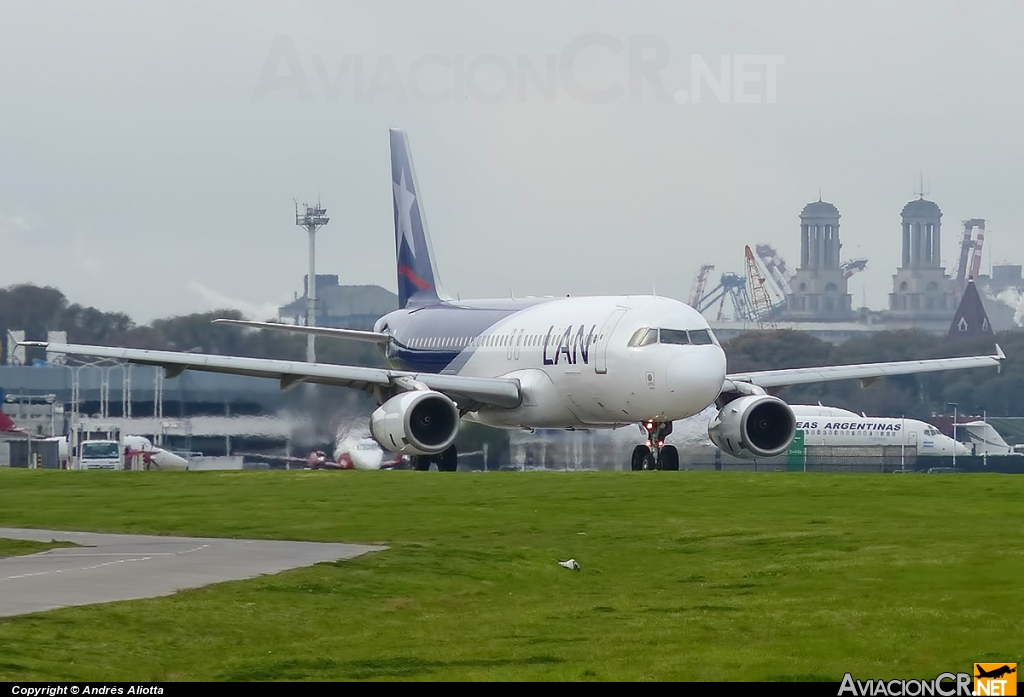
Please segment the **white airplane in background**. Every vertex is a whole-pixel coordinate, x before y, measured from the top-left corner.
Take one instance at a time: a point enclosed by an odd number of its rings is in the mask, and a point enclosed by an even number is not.
[[[984,421],[976,421],[957,424],[957,433],[967,433],[972,444],[973,455],[1006,456],[1020,456],[1024,454],[1020,449],[1022,446],[1010,446],[992,425]]]
[[[121,440],[122,449],[127,448],[131,457],[140,457],[148,470],[153,466],[157,469],[187,469],[188,461],[180,456],[161,448],[154,446],[150,440],[141,436],[123,436]]]
[[[403,464],[402,458],[386,458],[384,451],[381,446],[375,439],[368,437],[349,436],[340,440],[335,449],[335,462],[343,469],[377,470],[382,469],[389,469]]]
[[[840,408],[802,405],[790,405],[797,419],[796,429],[804,432],[804,445],[847,446],[902,446],[915,449],[919,456],[967,456],[972,453],[966,446],[943,434],[934,426],[918,420],[898,418],[868,417]]]
[[[334,460],[330,459],[326,452],[318,450],[312,452],[305,458],[282,455],[272,455],[248,453],[240,453],[245,457],[250,457],[257,460],[288,463],[289,469],[292,464],[301,465],[303,469],[326,470],[372,470],[391,469],[405,464],[404,456],[385,459],[381,446],[372,438],[346,437],[339,442],[334,451]]]
[[[630,457],[632,469],[679,469],[677,448],[664,443],[674,421],[690,418],[713,404],[720,409],[708,428],[712,442],[728,454],[749,459],[785,453],[795,436],[797,419],[790,406],[766,390],[801,383],[854,379],[866,381],[890,375],[997,366],[1005,357],[997,345],[995,355],[930,360],[734,373],[727,373],[726,356],[702,314],[682,302],[658,296],[618,296],[469,300],[454,300],[441,290],[407,138],[403,130],[390,130],[399,309],[380,318],[370,331],[226,320],[217,322],[371,342],[382,347],[390,369],[189,353],[36,342],[26,342],[52,353],[99,357],[164,367],[169,378],[189,369],[273,378],[284,390],[304,381],[367,390],[380,405],[370,416],[370,433],[387,451],[412,456],[415,469],[456,470],[455,440],[462,419],[509,429],[555,428],[568,429],[616,428],[638,423],[643,434]],[[529,249],[521,261],[529,264]]]

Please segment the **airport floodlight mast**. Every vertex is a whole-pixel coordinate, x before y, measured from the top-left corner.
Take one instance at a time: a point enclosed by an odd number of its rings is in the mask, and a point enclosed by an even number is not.
[[[306,326],[314,326],[316,317],[316,286],[315,263],[315,234],[318,229],[330,222],[325,210],[319,202],[314,206],[303,204],[304,212],[300,213],[297,201],[295,201],[296,217],[296,225],[304,228],[308,233],[308,245],[309,263],[306,293],[307,297],[306,320]],[[307,337],[307,362],[314,363],[315,357],[314,336],[310,333]]]

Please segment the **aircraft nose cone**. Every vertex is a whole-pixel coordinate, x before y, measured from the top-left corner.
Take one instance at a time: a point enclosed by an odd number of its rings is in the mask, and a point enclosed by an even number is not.
[[[686,405],[687,409],[696,413],[707,407],[718,395],[722,387],[725,374],[725,362],[724,353],[716,347],[701,347],[702,350],[692,352],[688,355],[676,358],[669,363],[666,376],[667,385],[675,403]]]

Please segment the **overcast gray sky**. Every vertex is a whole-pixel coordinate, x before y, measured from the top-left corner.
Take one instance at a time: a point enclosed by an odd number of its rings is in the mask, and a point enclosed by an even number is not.
[[[798,212],[820,193],[842,213],[843,258],[868,257],[870,269],[852,279],[853,304],[883,308],[900,258],[900,210],[918,188],[919,174],[943,213],[943,258],[948,270],[955,267],[962,219],[986,218],[991,261],[1024,261],[1024,198],[1021,194],[1024,5],[1014,2],[638,2],[336,2],[196,2],[3,0],[0,17],[0,287],[23,282],[57,286],[74,301],[129,313],[138,322],[232,305],[263,319],[300,289],[307,262],[304,234],[294,225],[293,201],[321,199],[332,220],[318,235],[318,273],[339,273],[345,283],[396,286],[387,128],[407,128],[443,285],[464,298],[538,294],[658,293],[686,300],[700,263],[741,273],[744,245],[770,241],[794,267],[799,260]]]

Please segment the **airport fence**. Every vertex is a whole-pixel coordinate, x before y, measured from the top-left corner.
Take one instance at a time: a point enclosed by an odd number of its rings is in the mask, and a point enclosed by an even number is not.
[[[967,456],[955,458],[947,457],[852,456],[832,455],[819,458],[781,458],[746,461],[729,458],[712,457],[688,459],[680,463],[680,471],[711,471],[765,473],[785,472],[836,473],[954,474],[983,473],[1024,474],[1024,456],[983,457]],[[594,461],[531,463],[490,463],[488,470],[539,471],[587,471],[602,470],[611,471],[628,469],[622,462]],[[460,462],[460,470],[483,470],[479,463]]]
[[[985,473],[1024,474],[1024,457],[985,457],[965,456],[954,459],[950,457],[927,457],[905,458],[853,456],[832,456],[820,459],[809,458],[805,461],[795,462],[791,461],[713,462],[692,462],[680,465],[680,469],[730,471],[765,472],[866,473],[919,473],[942,474]]]

